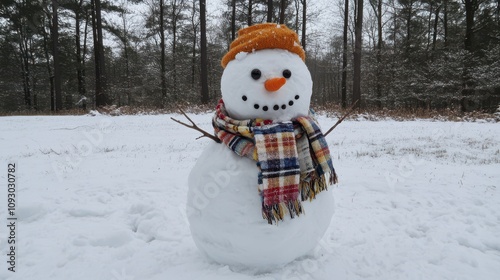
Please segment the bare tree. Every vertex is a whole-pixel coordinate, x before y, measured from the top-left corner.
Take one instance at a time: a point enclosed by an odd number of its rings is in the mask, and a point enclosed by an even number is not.
[[[432,49],[434,52],[436,48],[437,36],[438,30],[439,16],[442,6],[440,2],[434,13],[433,32],[432,45]]]
[[[285,15],[286,3],[287,5],[286,0],[281,0],[280,3],[280,9],[279,24],[284,24]]]
[[[181,14],[184,8],[184,0],[171,0],[171,15],[172,37],[172,68],[173,86],[172,84],[173,90],[173,96],[174,100],[177,100],[177,43],[178,23],[181,17]]]
[[[252,7],[253,5],[252,0],[249,0],[248,3],[248,7],[247,22],[248,26],[251,26],[252,24],[252,13],[253,7]]]
[[[194,89],[195,83],[195,78],[196,70],[198,66],[197,64],[196,53],[197,42],[198,38],[197,38],[199,22],[199,17],[197,17],[198,9],[197,11],[196,4],[196,0],[193,0],[192,4],[191,19],[191,23],[193,35],[192,48],[192,55],[191,76],[191,88]]]
[[[306,5],[306,0],[301,0],[302,6],[302,44],[304,51],[306,51],[306,29],[307,13],[306,9],[307,3]]]
[[[131,36],[129,31],[127,19],[127,11],[126,6],[127,0],[122,0],[121,5],[120,15],[122,22],[122,29],[121,34],[119,39],[123,42],[123,53],[125,61],[125,73],[126,85],[127,105],[131,105],[131,90],[130,60],[130,45],[129,41]],[[121,97],[119,101],[121,104]]]
[[[443,19],[444,38],[444,45],[445,49],[448,48],[448,0],[444,0],[443,6],[444,4]]]
[[[29,60],[30,55],[29,54],[32,47],[32,41],[29,34],[26,32],[25,28],[20,27],[18,31],[20,36],[18,44],[19,44],[19,53],[21,64],[21,68],[23,79],[24,103],[27,109],[31,109],[32,107],[31,97],[33,89],[32,80],[32,66]]]
[[[53,74],[49,53],[50,46],[49,45],[49,35],[44,25],[42,28],[43,42],[44,56],[46,63],[47,72],[49,80],[50,98],[50,109],[51,111],[55,111],[55,100],[53,78]],[[50,13],[47,11],[45,15],[45,18],[47,18],[47,21],[50,22]],[[48,22],[49,28],[51,28],[49,23]]]
[[[406,35],[405,50],[407,55],[409,55],[413,35],[412,30],[412,21],[415,13],[414,9],[416,8],[414,6],[417,2],[417,0],[407,0],[409,1],[402,2],[402,4],[406,13],[404,16],[405,16],[406,28]]]
[[[78,92],[80,100],[78,103],[80,103],[83,110],[86,110],[86,96],[85,73],[85,57],[86,45],[88,22],[89,13],[85,10],[84,5],[84,0],[74,0],[69,2],[62,2],[65,8],[73,12],[75,17],[75,47],[76,51],[75,56],[75,62],[78,87]],[[82,20],[86,21],[85,22],[84,29],[84,37],[83,39],[84,45],[82,50],[81,28]]]
[[[267,0],[267,22],[269,22],[269,23],[273,21],[272,16],[273,18],[273,0]]]
[[[472,66],[469,60],[471,56],[475,53],[475,40],[474,36],[475,22],[475,12],[479,9],[480,0],[464,0],[463,2],[465,6],[466,28],[464,43],[464,47],[468,54],[464,56],[464,66],[462,76],[462,80],[463,80],[461,93],[462,97],[461,102],[461,111],[469,111],[469,107],[471,107],[469,96],[473,94],[475,90],[475,82],[472,76]]]
[[[208,71],[207,52],[207,48],[206,25],[206,4],[205,0],[200,0],[200,21],[201,43],[200,45],[201,53],[201,101],[203,104],[207,104],[209,100],[208,89]]]
[[[377,64],[376,69],[376,94],[378,99],[376,103],[378,108],[382,107],[381,99],[382,93],[381,82],[382,60],[381,62],[382,42],[383,38],[382,21],[382,4],[383,0],[370,0],[369,2],[376,16],[377,20],[377,30],[378,38],[376,48],[376,58]]]
[[[77,57],[80,57],[80,59],[77,59],[78,66],[77,71],[78,86],[80,97],[82,101],[82,110],[86,110],[87,103],[86,98],[86,85],[85,60],[87,48],[87,33],[88,27],[89,15],[88,10],[85,14],[85,25],[84,29],[83,48],[84,49],[77,53]],[[80,35],[79,33],[76,39],[77,43],[76,41],[78,47],[80,47]],[[80,10],[83,6],[83,0],[79,0],[80,6]],[[77,19],[78,22],[81,19]],[[77,28],[79,29],[79,24]]]
[[[474,39],[475,17],[475,13],[479,7],[479,0],[463,0],[464,6],[465,4],[466,27],[465,39],[464,42],[465,50],[472,52],[474,51]]]
[[[233,41],[235,40],[236,28],[236,23],[235,25],[236,17],[236,0],[232,0],[231,5],[232,10],[231,19],[231,41]]]
[[[160,1],[159,5],[160,13],[159,25],[160,37],[160,46],[161,50],[160,59],[160,76],[161,84],[162,102],[162,106],[164,106],[166,101],[167,93],[166,69],[166,57],[165,34],[164,25],[165,21],[164,16],[165,11],[164,6],[164,0],[158,0]]]
[[[299,23],[299,18],[300,4],[300,0],[294,0],[295,12],[295,31],[298,35]]]
[[[353,76],[353,102],[360,100],[357,106],[360,106],[361,100],[361,61],[362,39],[362,34],[363,12],[363,0],[355,0],[356,5],[355,8],[355,33],[354,54],[353,67],[354,71]]]
[[[96,102],[96,107],[108,105],[110,101],[107,95],[107,85],[105,69],[104,49],[103,42],[102,26],[101,11],[101,0],[92,0],[93,29],[94,45],[95,66],[96,82],[95,90]]]
[[[52,35],[53,48],[52,49],[53,54],[54,72],[54,80],[55,102],[55,110],[58,111],[62,109],[62,105],[61,72],[60,66],[59,47],[59,25],[58,20],[59,22],[58,12],[59,4],[57,0],[52,0],[52,14],[53,12],[52,18],[53,22],[52,27],[53,28]]]
[[[343,44],[342,65],[342,69],[341,92],[341,98],[342,108],[346,108],[347,106],[346,95],[347,97],[347,53],[348,39],[349,5],[349,0],[344,0],[344,17],[343,40]]]

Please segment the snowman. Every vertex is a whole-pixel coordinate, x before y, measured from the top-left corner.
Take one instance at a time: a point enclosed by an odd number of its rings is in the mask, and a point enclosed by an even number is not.
[[[221,59],[224,70],[221,80],[222,98],[219,102],[212,122],[219,143],[211,142],[198,159],[188,178],[187,214],[193,239],[198,248],[208,257],[221,264],[264,271],[282,266],[313,251],[329,226],[334,212],[334,199],[327,187],[337,180],[325,139],[309,107],[312,93],[312,79],[304,62],[305,56],[296,33],[282,25],[268,23],[254,25],[240,30],[228,53]]]

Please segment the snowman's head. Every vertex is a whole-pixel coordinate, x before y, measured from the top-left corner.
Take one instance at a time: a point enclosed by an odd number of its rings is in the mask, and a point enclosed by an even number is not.
[[[221,90],[226,109],[230,117],[241,120],[259,118],[280,121],[289,120],[299,116],[306,116],[309,111],[312,88],[312,82],[310,74],[304,62],[304,53],[298,42],[298,37],[296,33],[283,26],[272,24],[263,24],[249,27],[240,31],[238,39],[231,45],[231,50],[223,59],[222,63],[225,68],[221,81]],[[247,32],[248,28],[253,32]]]

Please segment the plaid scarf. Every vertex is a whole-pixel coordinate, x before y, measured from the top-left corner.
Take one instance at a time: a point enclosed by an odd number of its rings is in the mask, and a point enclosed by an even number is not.
[[[291,219],[304,212],[300,201],[312,200],[317,193],[327,189],[328,184],[337,183],[337,176],[333,167],[327,143],[311,111],[310,115],[306,117],[299,117],[290,121],[280,122],[259,119],[237,120],[228,117],[222,98],[218,103],[213,120],[213,124],[216,136],[233,151],[240,156],[244,156],[256,161],[259,169],[258,180],[258,188],[262,201],[262,210],[263,218],[267,220],[269,224],[283,220],[287,209]]]

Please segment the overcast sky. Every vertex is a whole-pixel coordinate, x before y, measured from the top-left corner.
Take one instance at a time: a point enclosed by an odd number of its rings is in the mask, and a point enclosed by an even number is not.
[[[343,0],[307,0],[307,7],[308,15],[317,15],[317,18],[306,24],[308,34],[314,34],[314,38],[323,37],[324,41],[330,39],[324,37],[331,37],[334,35],[342,35],[343,23],[341,16],[344,13],[339,11],[339,5],[343,5]],[[225,0],[207,0],[207,14],[210,16],[215,18],[221,14],[227,7],[223,4]],[[292,6],[294,0],[290,0]],[[301,18],[302,14],[298,16]]]
[[[336,0],[331,1],[327,0],[308,0],[308,15],[317,15],[317,17],[307,23],[307,34],[312,37],[313,40],[325,44],[329,41],[331,37],[335,35],[339,36],[342,35],[342,25],[341,12],[339,12],[339,2],[342,6],[343,0],[341,3]],[[215,23],[227,7],[223,4],[225,0],[207,0],[207,18]],[[144,4],[138,5],[133,5],[129,3],[128,6],[133,13],[127,17],[129,23],[135,22],[136,28],[144,28],[141,26],[144,21],[144,15],[147,9],[147,8]],[[119,47],[119,44],[114,37],[108,34],[105,40],[106,45],[114,47]],[[121,19],[115,14],[105,14],[106,19],[111,21],[120,26],[121,26]],[[118,0],[114,3],[118,3],[126,0]],[[293,0],[289,0],[292,1],[291,5],[293,5]],[[301,18],[301,13],[298,17]]]

